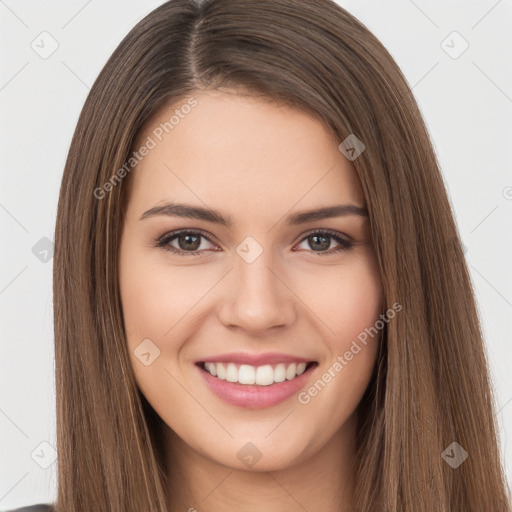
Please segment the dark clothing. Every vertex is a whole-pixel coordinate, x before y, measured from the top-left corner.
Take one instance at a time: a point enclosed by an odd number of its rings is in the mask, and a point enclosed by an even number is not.
[[[38,505],[33,505],[16,509],[11,510],[5,512],[50,512],[54,511],[52,505],[46,504],[36,504]]]

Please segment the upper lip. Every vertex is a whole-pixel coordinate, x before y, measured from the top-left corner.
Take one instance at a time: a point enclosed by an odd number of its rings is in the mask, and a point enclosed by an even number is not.
[[[308,363],[315,360],[282,353],[268,353],[254,354],[239,352],[234,353],[227,353],[209,357],[197,361],[197,363],[201,363],[205,362],[245,364],[253,366],[271,365],[281,363]]]

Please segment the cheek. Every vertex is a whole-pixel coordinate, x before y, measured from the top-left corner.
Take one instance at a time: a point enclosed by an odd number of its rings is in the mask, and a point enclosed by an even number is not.
[[[338,295],[339,297],[337,312],[332,312],[331,321],[334,325],[333,329],[341,342],[340,350],[346,347],[347,343],[357,338],[377,321],[381,312],[382,304],[381,288],[379,280],[377,276],[365,271],[358,272],[354,271],[343,283],[343,292]]]
[[[381,282],[376,261],[372,254],[367,254],[362,257],[355,258],[348,264],[339,266],[327,276],[316,275],[310,282],[307,292],[311,301],[311,308],[321,321],[317,326],[324,334],[323,338],[328,354],[318,371],[317,380],[300,398],[300,403],[310,404],[325,422],[334,420],[330,425],[341,424],[350,416],[361,399],[368,384],[376,359],[382,329],[374,329],[382,313],[383,299]]]
[[[352,341],[377,321],[382,311],[383,302],[382,287],[376,261],[371,253],[354,256],[352,260],[346,264],[332,268],[330,272],[309,276],[308,285],[301,294],[307,298],[307,303],[313,312],[322,322],[325,335],[331,350],[337,354],[348,349]]]
[[[205,284],[191,286],[190,274],[154,261],[143,254],[135,257],[131,256],[120,260],[120,288],[123,314],[130,360],[138,386],[145,397],[161,417],[166,417],[168,403],[181,410],[185,410],[187,406],[183,389],[175,378],[176,372],[175,361],[181,345],[190,333],[190,323],[194,305],[204,293]],[[149,361],[143,362],[143,353],[149,353]]]
[[[125,325],[129,338],[130,347],[145,338],[155,339],[164,342],[175,336],[175,331],[181,329],[182,323],[186,323],[193,317],[199,302],[214,286],[218,278],[211,273],[204,273],[200,270],[194,270],[185,267],[181,268],[168,266],[159,262],[155,262],[141,256],[126,261],[126,265],[121,265],[120,281],[122,302]]]

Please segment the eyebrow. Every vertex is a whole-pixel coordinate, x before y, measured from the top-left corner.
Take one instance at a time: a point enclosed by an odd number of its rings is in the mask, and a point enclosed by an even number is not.
[[[174,203],[168,203],[163,205],[153,207],[142,214],[139,220],[161,215],[182,217],[202,220],[221,225],[230,228],[234,225],[232,216],[225,216],[216,210],[184,204]],[[306,211],[298,212],[286,217],[285,224],[290,225],[297,225],[317,220],[350,215],[355,215],[363,217],[367,217],[368,213],[366,209],[353,204],[340,204]]]

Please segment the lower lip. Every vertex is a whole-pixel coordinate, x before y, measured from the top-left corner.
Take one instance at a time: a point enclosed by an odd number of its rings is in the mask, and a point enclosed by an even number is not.
[[[302,374],[294,379],[266,386],[252,385],[247,385],[236,383],[232,383],[213,376],[199,365],[196,365],[209,388],[220,398],[229,404],[241,407],[258,409],[271,407],[283,402],[301,390],[318,364],[313,364]]]

